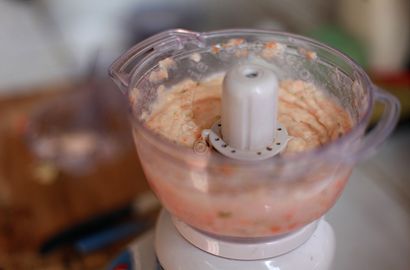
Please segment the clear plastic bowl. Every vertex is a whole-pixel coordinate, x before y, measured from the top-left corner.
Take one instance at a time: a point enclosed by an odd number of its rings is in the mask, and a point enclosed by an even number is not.
[[[307,38],[286,33],[244,29],[236,29],[202,33],[179,30],[172,30],[158,34],[136,45],[114,62],[110,69],[110,74],[124,93],[128,95],[131,109],[134,139],[143,168],[150,185],[164,206],[174,216],[198,229],[212,234],[235,237],[269,237],[293,231],[321,217],[332,207],[342,191],[356,162],[368,156],[381,144],[392,131],[397,122],[399,111],[399,103],[397,99],[373,85],[364,71],[348,57],[336,50]],[[172,143],[147,128],[141,116],[150,113],[151,106],[156,100],[159,85],[169,87],[187,78],[199,81],[213,74],[225,72],[236,63],[247,61],[252,58],[269,63],[280,79],[299,79],[313,83],[335,97],[350,115],[353,121],[353,128],[342,137],[314,150],[294,155],[286,155],[259,162],[246,162],[227,158],[214,151],[204,154],[196,153],[193,149]],[[375,101],[383,103],[385,110],[377,125],[369,134],[364,135]],[[172,59],[172,65],[164,68],[163,59]]]

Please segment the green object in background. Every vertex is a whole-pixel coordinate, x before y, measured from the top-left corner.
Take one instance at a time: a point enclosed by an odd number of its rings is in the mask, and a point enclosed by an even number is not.
[[[349,56],[355,60],[361,66],[366,69],[367,67],[367,62],[366,53],[364,47],[355,39],[338,27],[331,25],[324,25],[306,34],[317,40],[341,51]]]
[[[312,31],[307,33],[307,35],[317,40],[341,51],[352,58],[366,70],[368,67],[367,56],[365,48],[361,43],[338,27],[333,25],[324,25]],[[396,83],[382,81],[384,80],[375,74],[371,79],[377,84],[397,97],[398,97],[401,103],[401,120],[406,119],[410,119],[410,90],[407,77],[402,79],[402,82],[394,82]],[[377,103],[373,112],[371,123],[376,123],[382,114],[384,107]],[[407,74],[402,76],[408,76]]]

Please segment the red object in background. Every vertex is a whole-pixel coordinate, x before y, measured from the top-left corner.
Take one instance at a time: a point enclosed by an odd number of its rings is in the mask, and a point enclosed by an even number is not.
[[[401,105],[401,113],[400,120],[406,120],[410,119],[410,70],[406,70],[396,73],[392,73],[372,72],[371,77],[375,84],[390,92],[398,98],[399,98]]]
[[[130,268],[128,264],[126,263],[121,263],[116,266],[115,267],[113,270],[130,270]]]
[[[378,72],[372,73],[372,77],[376,82],[384,85],[388,85],[394,87],[403,87],[403,89],[405,89],[410,90],[410,71],[405,71],[398,73],[390,74],[376,73]]]

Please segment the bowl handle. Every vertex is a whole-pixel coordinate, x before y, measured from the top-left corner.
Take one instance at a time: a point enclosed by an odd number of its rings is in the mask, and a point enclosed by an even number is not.
[[[400,103],[398,99],[394,96],[386,91],[374,85],[375,102],[383,103],[384,107],[384,111],[381,117],[376,125],[365,137],[359,146],[355,156],[355,160],[360,160],[365,159],[376,153],[376,149],[386,140],[386,138],[390,135],[394,129],[398,121],[400,114]]]
[[[113,63],[109,68],[109,74],[124,94],[128,91],[128,87],[131,79],[132,71],[140,64],[141,60],[154,51],[167,51],[183,47],[183,42],[188,39],[192,40],[198,38],[198,33],[193,32],[181,29],[171,29],[173,30],[164,31],[142,41],[134,46],[122,55],[116,60]]]

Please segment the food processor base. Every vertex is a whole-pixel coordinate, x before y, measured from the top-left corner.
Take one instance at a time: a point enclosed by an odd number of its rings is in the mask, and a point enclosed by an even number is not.
[[[213,270],[217,269],[230,270],[270,270],[274,269],[281,270],[294,270],[298,269],[311,270],[327,270],[331,269],[331,263],[333,259],[335,248],[335,239],[333,230],[329,224],[323,219],[319,221],[317,226],[310,238],[304,243],[289,252],[282,255],[270,258],[257,260],[242,260],[230,259],[213,255],[198,248],[187,241],[178,231],[172,221],[171,217],[167,211],[163,210],[160,215],[155,233],[150,232],[137,240],[130,248],[132,254],[134,270],[157,270],[161,269],[170,270]],[[282,238],[286,239],[287,235]],[[262,241],[261,245],[265,245]]]

